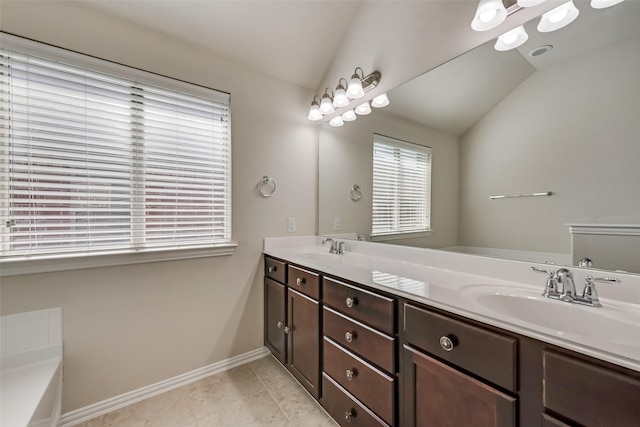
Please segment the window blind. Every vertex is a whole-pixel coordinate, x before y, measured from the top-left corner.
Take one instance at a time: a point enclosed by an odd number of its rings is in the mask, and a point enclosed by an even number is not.
[[[431,148],[410,143],[374,134],[373,151],[373,183],[372,236],[389,235],[425,231],[430,230],[430,191],[431,169]]]
[[[172,80],[124,67],[121,75],[42,56],[5,49],[0,51],[0,207],[3,219],[0,235],[2,258],[189,247],[231,242],[231,145],[228,95],[194,86],[194,95],[182,81],[177,91]],[[115,64],[105,62],[111,70]]]

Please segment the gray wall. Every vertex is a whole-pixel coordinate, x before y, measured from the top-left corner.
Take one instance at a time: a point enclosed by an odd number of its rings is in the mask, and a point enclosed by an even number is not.
[[[640,39],[634,38],[613,46],[608,46],[563,62],[553,68],[536,71],[460,139],[461,160],[459,245],[482,246],[564,253],[570,254],[570,235],[567,223],[640,224],[640,149],[638,137],[640,133],[640,86],[637,71],[640,67]],[[490,194],[514,194],[545,191],[554,191],[553,197],[489,200]]]

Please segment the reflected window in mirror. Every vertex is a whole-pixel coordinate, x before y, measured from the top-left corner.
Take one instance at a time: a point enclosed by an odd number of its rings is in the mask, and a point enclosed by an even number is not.
[[[376,134],[374,134],[373,149],[373,188],[372,231],[371,236],[373,240],[383,240],[410,233],[422,233],[430,231],[431,155],[431,147],[424,146]]]

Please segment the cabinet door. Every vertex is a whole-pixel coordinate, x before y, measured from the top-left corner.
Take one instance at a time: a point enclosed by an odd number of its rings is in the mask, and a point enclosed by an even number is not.
[[[286,361],[286,337],[285,333],[286,321],[286,287],[283,285],[269,278],[265,278],[264,282],[265,314],[265,345],[270,349],[274,356],[284,364]]]
[[[516,399],[507,395],[424,354],[404,345],[404,372],[403,425],[410,427],[425,427],[429,426],[448,427],[497,427],[516,426]]]
[[[288,319],[287,324],[289,328],[287,362],[290,371],[307,390],[315,397],[319,397],[320,365],[319,359],[320,351],[320,309],[317,301],[291,289],[288,289]]]

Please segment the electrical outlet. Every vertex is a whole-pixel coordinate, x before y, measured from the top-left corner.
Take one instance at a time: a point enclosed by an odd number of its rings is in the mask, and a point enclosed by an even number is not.
[[[339,217],[334,217],[334,231],[337,231],[341,230],[341,218]]]
[[[288,232],[292,233],[296,232],[296,218],[288,218]]]

